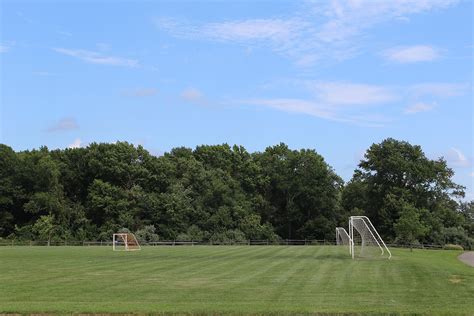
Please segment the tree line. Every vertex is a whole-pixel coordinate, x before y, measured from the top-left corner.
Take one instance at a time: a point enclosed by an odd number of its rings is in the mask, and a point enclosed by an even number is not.
[[[454,173],[443,158],[432,160],[427,158],[420,147],[390,138],[369,147],[348,184],[344,182],[322,156],[312,149],[293,150],[283,143],[266,148],[263,152],[249,153],[243,146],[215,145],[198,146],[194,149],[178,147],[159,157],[152,155],[141,146],[135,146],[126,142],[108,143],[93,143],[84,148],[50,150],[46,147],[32,150],[16,152],[7,145],[0,144],[0,237],[30,240],[110,240],[113,233],[121,231],[132,231],[142,240],[180,240],[235,241],[250,239],[334,239],[335,226],[346,227],[349,215],[368,215],[385,240],[403,243],[423,242],[440,244],[453,243],[469,246],[473,244],[474,218],[474,202],[459,202],[464,195],[464,188],[452,181]]]

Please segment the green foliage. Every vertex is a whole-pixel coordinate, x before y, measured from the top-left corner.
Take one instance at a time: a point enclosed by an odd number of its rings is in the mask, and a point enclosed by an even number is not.
[[[429,229],[428,227],[424,225],[420,218],[423,210],[418,210],[413,206],[404,202],[400,212],[400,216],[394,226],[397,236],[397,241],[399,242],[412,244],[418,242],[419,238],[424,236],[428,233]]]
[[[58,150],[51,151],[44,146],[37,150],[16,152],[6,145],[0,144],[0,237],[39,238],[32,228],[42,216],[54,216],[54,239],[90,239],[109,240],[113,233],[124,227],[133,232],[142,232],[145,239],[154,240],[156,234],[163,240],[183,239],[226,240],[230,238],[275,240],[282,239],[334,239],[334,226],[346,226],[348,215],[368,215],[387,240],[416,238],[421,242],[458,243],[470,248],[474,228],[473,203],[457,203],[454,199],[462,195],[462,188],[452,182],[453,171],[447,167],[444,160],[428,160],[420,148],[391,138],[370,147],[351,180],[345,187],[342,180],[316,151],[307,149],[293,150],[283,143],[266,148],[263,152],[248,153],[242,146],[216,145],[204,145],[194,148],[175,148],[159,157],[152,156],[142,147],[123,142],[110,144],[94,143],[85,148]],[[418,222],[415,226],[425,227],[429,230],[422,234],[408,224],[412,218]],[[401,215],[408,206],[414,208],[414,214]]]
[[[140,241],[155,242],[160,240],[159,236],[156,232],[155,226],[151,225],[147,225],[142,228],[136,231],[135,234],[136,238]]]
[[[219,243],[230,244],[236,242],[245,242],[247,239],[244,233],[237,229],[233,229],[235,230],[227,230],[223,232],[218,232],[212,235],[210,239],[211,243]]]
[[[464,207],[465,212],[461,213],[455,200],[464,196],[463,187],[454,183],[452,179],[454,172],[447,165],[444,159],[431,160],[426,157],[420,146],[415,146],[405,142],[389,138],[378,144],[374,144],[369,148],[354,175],[352,179],[344,189],[342,196],[342,205],[347,212],[353,214],[357,210],[363,210],[386,239],[391,240],[396,239],[412,242],[418,239],[422,242],[439,242],[439,237],[445,228],[462,226],[467,228],[472,226],[473,221],[469,214],[468,207]]]
[[[40,239],[41,240],[47,239],[48,245],[49,247],[50,243],[53,234],[57,227],[55,223],[55,221],[54,216],[50,215],[43,215],[35,222],[32,228],[32,231],[36,233]]]

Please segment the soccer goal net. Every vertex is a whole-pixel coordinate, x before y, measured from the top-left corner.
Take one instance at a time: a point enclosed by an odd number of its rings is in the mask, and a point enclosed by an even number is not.
[[[349,235],[346,230],[342,227],[336,227],[336,244],[339,245],[344,245],[351,246],[351,239]]]
[[[113,251],[128,251],[141,250],[141,248],[134,234],[130,233],[115,233],[117,234],[113,234]]]
[[[391,253],[368,217],[364,216],[351,216],[349,222],[349,237],[351,241],[351,245],[350,250],[352,257],[370,257],[383,256],[391,258]]]

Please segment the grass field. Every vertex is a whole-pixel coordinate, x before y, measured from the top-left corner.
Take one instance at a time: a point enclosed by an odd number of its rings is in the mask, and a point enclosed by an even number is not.
[[[410,250],[393,249],[393,260],[351,260],[345,248],[329,246],[184,246],[180,247],[145,247],[139,252],[113,252],[107,247],[0,247],[0,312],[57,312],[62,313],[79,312],[102,313],[149,312],[206,313],[289,313],[380,313],[465,314],[474,314],[474,269],[458,261],[456,251]]]

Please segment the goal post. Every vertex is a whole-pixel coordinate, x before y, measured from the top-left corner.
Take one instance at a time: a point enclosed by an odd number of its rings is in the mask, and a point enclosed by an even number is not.
[[[134,234],[130,233],[117,233],[113,234],[113,251],[130,251],[141,250],[139,243]]]
[[[351,216],[349,220],[349,236],[351,245],[350,248],[350,253],[353,259],[357,255],[361,257],[370,257],[374,256],[378,253],[382,256],[388,256],[388,260],[392,256],[390,251],[368,217],[364,216]]]
[[[351,239],[345,228],[341,227],[336,227],[336,245],[342,245],[347,246],[349,247],[349,251],[351,251],[352,243]]]

